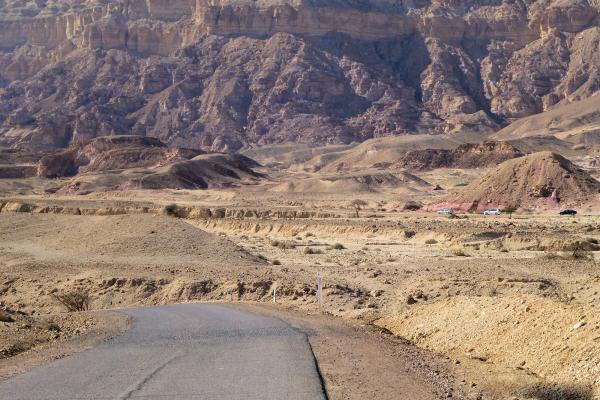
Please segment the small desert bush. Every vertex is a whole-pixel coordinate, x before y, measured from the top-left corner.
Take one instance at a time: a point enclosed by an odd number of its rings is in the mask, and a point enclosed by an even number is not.
[[[589,238],[586,239],[587,242],[598,245],[599,244],[600,244],[598,239],[589,237]]]
[[[416,234],[416,232],[411,230],[405,230],[403,233],[405,238],[409,239],[415,236]]]
[[[266,261],[267,259],[264,255],[260,254],[257,254],[256,256],[258,259]]]
[[[270,262],[274,265],[281,265],[281,261],[280,261],[276,259],[275,259]]]
[[[89,292],[83,289],[75,289],[71,291],[61,294],[52,294],[53,298],[61,304],[70,312],[85,311],[89,310],[92,300]]]
[[[455,256],[464,257],[468,257],[469,255],[462,249],[455,249],[452,254]]]
[[[552,251],[548,251],[544,253],[543,258],[550,260],[585,261],[594,261],[594,256],[592,252],[587,250],[575,249],[577,250],[566,252],[560,253]]]
[[[6,323],[12,322],[14,321],[12,317],[6,312],[5,311],[0,309],[0,322],[8,322]]]
[[[427,239],[425,242],[425,244],[429,244],[429,245],[433,244],[437,244],[438,243],[437,240],[433,239]]]
[[[271,241],[271,245],[275,247],[277,247],[281,249],[293,249],[296,247],[294,243],[284,241],[280,241],[274,240],[275,241]]]
[[[178,215],[179,208],[177,204],[170,204],[166,206],[165,207],[165,211],[166,215],[170,216],[177,217]]]
[[[341,250],[345,249],[345,245],[344,247],[341,243],[335,243],[329,247],[329,249],[334,250]]]
[[[304,251],[304,254],[322,254],[323,252],[322,250],[318,249],[314,249],[310,247],[306,247]]]

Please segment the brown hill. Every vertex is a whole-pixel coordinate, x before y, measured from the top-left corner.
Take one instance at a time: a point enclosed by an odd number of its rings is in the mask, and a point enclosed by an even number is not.
[[[390,164],[377,164],[373,166],[390,167],[397,167],[406,168],[412,170],[423,170],[441,168],[476,168],[485,167],[498,164],[507,160],[523,156],[522,152],[509,143],[505,142],[490,141],[479,143],[467,143],[460,145],[454,149],[434,149],[412,150],[408,151],[397,160]]]
[[[444,205],[459,209],[482,209],[493,207],[552,208],[569,206],[574,207],[599,200],[600,182],[565,158],[555,153],[549,152],[540,152],[504,162],[461,190],[448,196]]]
[[[412,192],[420,190],[431,189],[431,184],[415,175],[404,171],[401,173],[385,173],[379,172],[371,173],[367,172],[359,174],[343,174],[319,177],[314,177],[303,179],[295,179],[277,185],[269,190],[276,192],[309,193],[349,193],[376,192],[381,190],[392,191],[404,190],[402,191]]]
[[[498,140],[512,140],[538,136],[554,136],[559,139],[574,143],[600,143],[600,94],[586,99],[568,104],[557,106],[543,113],[518,120],[491,136]]]
[[[235,186],[244,183],[253,183],[266,176],[252,169],[259,166],[254,160],[238,154],[222,154],[216,153],[200,155],[192,159],[179,162],[155,169],[151,173],[140,178],[124,183],[121,187],[137,187],[147,189],[178,188],[194,189],[223,188]]]
[[[171,149],[159,140],[154,138],[130,135],[106,136],[96,138],[84,145],[76,145],[68,150],[47,155],[41,158],[38,164],[38,175],[43,177],[52,178],[64,176],[72,176],[79,173],[98,172],[143,167],[152,167],[169,164],[192,158],[204,152],[197,150],[181,149],[177,148]]]

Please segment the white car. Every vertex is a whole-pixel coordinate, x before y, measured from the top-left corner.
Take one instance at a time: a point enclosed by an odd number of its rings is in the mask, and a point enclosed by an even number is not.
[[[491,208],[493,209],[488,209],[483,212],[484,215],[501,215],[501,210],[498,208]]]
[[[445,208],[437,211],[437,214],[442,215],[449,215],[454,214],[454,213],[453,209],[449,208]]]

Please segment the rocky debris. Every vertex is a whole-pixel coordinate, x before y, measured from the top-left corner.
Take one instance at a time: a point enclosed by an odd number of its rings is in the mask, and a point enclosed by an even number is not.
[[[581,205],[586,202],[597,201],[600,193],[600,182],[595,179],[587,172],[581,169],[567,159],[555,153],[549,152],[540,152],[504,162],[464,188],[448,196],[444,204],[463,210],[474,209],[479,210],[494,207],[541,207],[552,208]]]
[[[512,145],[506,142],[492,141],[485,141],[485,142],[474,144],[468,143],[460,145],[454,149],[437,149],[411,150],[407,152],[399,159],[387,167],[396,167],[406,168],[412,170],[424,170],[440,168],[480,168],[499,164],[507,160],[522,156],[524,154]]]
[[[105,3],[86,1],[42,2],[7,0],[0,2],[0,144],[40,149],[63,148],[101,136],[129,133],[155,137],[173,147],[228,151],[256,145],[287,142],[328,144],[361,141],[368,138],[411,133],[492,132],[511,120],[548,110],[555,105],[592,96],[598,89],[598,5],[590,0],[539,0],[528,2],[421,2],[395,3],[379,0],[361,2],[324,0],[314,1],[171,1],[168,7],[155,0],[133,4],[121,0]]]

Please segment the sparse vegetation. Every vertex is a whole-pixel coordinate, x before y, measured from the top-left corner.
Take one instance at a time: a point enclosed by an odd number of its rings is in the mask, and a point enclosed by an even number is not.
[[[512,219],[512,216],[515,211],[516,213],[517,207],[515,206],[507,206],[509,207],[505,207],[502,211],[507,214],[509,215],[509,219]]]
[[[350,204],[353,209],[354,207],[356,219],[357,217],[358,219],[360,210],[369,204],[365,201],[360,199],[354,199],[356,200],[352,200]]]
[[[329,247],[330,250],[342,250],[346,248],[345,246],[340,243],[336,243],[330,246]]]
[[[403,233],[405,238],[408,239],[409,239],[415,236],[416,234],[416,232],[411,230],[405,230]]]
[[[173,204],[166,205],[164,210],[166,215],[174,217],[178,217],[179,210],[179,206],[177,204],[171,203]]]
[[[274,240],[270,242],[271,246],[277,247],[284,250],[289,249],[293,249],[297,246],[295,244],[291,242]]]
[[[592,251],[580,249],[574,249],[576,250],[566,252],[546,251],[543,256],[543,258],[550,260],[580,261],[594,261],[594,256]]]
[[[274,265],[281,265],[281,261],[278,260],[278,259],[274,259],[270,262]]]
[[[65,307],[69,312],[76,312],[85,311],[89,310],[92,302],[92,299],[88,291],[80,288],[74,289],[72,291],[61,294],[53,293],[52,297]]]
[[[455,256],[462,257],[469,257],[469,255],[463,250],[465,249],[458,248],[460,249],[455,249],[452,254]]]
[[[7,323],[14,322],[13,318],[5,311],[0,309],[0,322],[5,322]]]
[[[411,201],[408,201],[404,204],[403,209],[409,211],[417,211],[421,209],[423,205],[421,204],[423,203],[415,201],[409,200]]]
[[[304,254],[323,254],[323,251],[319,249],[314,249],[311,247],[306,247],[304,250]]]
[[[433,244],[437,244],[438,242],[437,240],[433,239],[427,239],[425,242],[425,244],[431,245]]]

